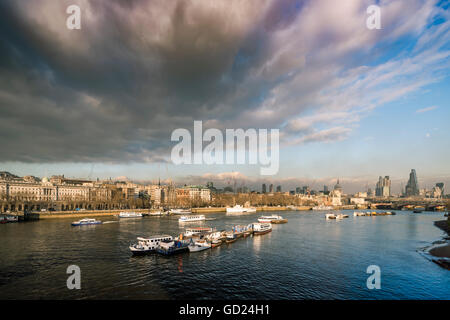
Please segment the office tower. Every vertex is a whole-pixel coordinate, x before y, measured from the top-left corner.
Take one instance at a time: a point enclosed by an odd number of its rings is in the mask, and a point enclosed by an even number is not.
[[[273,184],[270,184],[269,188],[269,192],[272,193],[273,193]]]
[[[390,182],[389,176],[385,176],[383,179],[380,175],[379,180],[376,185],[375,196],[380,197],[389,197],[391,194],[390,190],[391,184],[391,180]]]
[[[405,195],[408,196],[418,196],[419,194],[419,189],[417,177],[415,169],[411,169],[408,182],[405,189]]]
[[[281,192],[281,187],[279,184],[276,188],[276,192]]]
[[[262,184],[262,192],[264,195],[267,191],[266,188],[266,184],[264,184],[266,183]]]

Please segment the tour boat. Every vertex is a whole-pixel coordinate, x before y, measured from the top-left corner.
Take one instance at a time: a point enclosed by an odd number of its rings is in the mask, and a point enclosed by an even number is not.
[[[253,226],[253,231],[254,235],[260,235],[268,233],[272,231],[272,227],[271,223],[254,223]]]
[[[362,212],[354,212],[353,215],[353,216],[357,217],[355,216],[366,216],[366,213]]]
[[[192,213],[191,209],[172,209],[168,212],[170,212],[170,214],[183,215],[191,214]]]
[[[197,241],[189,244],[188,248],[190,252],[197,252],[212,248],[211,247],[211,244],[205,241]]]
[[[243,207],[240,205],[236,205],[233,207],[227,207],[226,210],[227,213],[249,213],[256,212],[256,208],[252,207]]]
[[[168,235],[156,235],[146,238],[142,237],[138,237],[137,239],[137,243],[130,245],[129,248],[131,251],[133,255],[141,255],[153,252],[157,251],[156,250],[159,246],[161,241],[169,241],[173,240],[172,236]]]
[[[131,212],[120,212],[119,215],[120,218],[135,218],[142,217],[142,214],[141,213]]]
[[[184,215],[185,216],[181,216],[178,220],[180,222],[184,222],[199,221],[203,221],[205,220],[205,216],[203,215],[192,215],[188,216]]]
[[[85,218],[74,222],[70,225],[75,226],[92,225],[102,224],[102,221],[97,220],[92,218]]]
[[[275,215],[271,215],[273,216],[262,216],[257,220],[261,223],[275,223],[273,224],[287,223],[287,219],[283,219],[281,216]]]
[[[157,247],[156,252],[157,252],[164,255],[170,255],[182,252],[188,250],[188,247],[190,243],[190,241],[182,240],[165,240],[160,242],[159,246]]]

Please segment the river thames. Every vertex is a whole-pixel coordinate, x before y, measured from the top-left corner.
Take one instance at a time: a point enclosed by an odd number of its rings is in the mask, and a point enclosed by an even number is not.
[[[450,272],[431,262],[421,250],[443,237],[443,232],[432,224],[435,220],[443,220],[442,213],[426,213],[416,214],[400,210],[394,216],[353,217],[353,211],[344,212],[350,215],[349,219],[325,221],[325,212],[281,211],[280,215],[290,220],[287,224],[273,225],[273,232],[265,235],[238,239],[237,242],[197,253],[184,253],[168,257],[155,254],[139,257],[132,257],[128,247],[139,236],[162,234],[177,235],[183,231],[177,216],[119,220],[115,217],[102,217],[103,225],[76,227],[70,225],[73,219],[56,219],[34,222],[0,225],[0,299],[450,299]],[[258,214],[229,216],[224,213],[206,214],[208,222],[192,223],[186,226],[210,226],[219,229],[231,229],[232,225],[256,222]],[[69,290],[66,285],[68,265],[78,265],[81,270],[81,290]],[[367,277],[366,268],[375,264],[381,268],[381,289],[369,290],[366,285]]]

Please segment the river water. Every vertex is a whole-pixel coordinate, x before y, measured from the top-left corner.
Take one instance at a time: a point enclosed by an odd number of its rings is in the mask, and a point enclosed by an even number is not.
[[[273,225],[273,232],[265,235],[238,239],[235,243],[196,253],[184,253],[168,257],[155,254],[141,257],[132,257],[127,246],[138,237],[163,233],[175,236],[184,230],[175,217],[150,217],[120,220],[114,217],[102,217],[103,225],[71,227],[72,219],[43,220],[34,222],[0,225],[0,299],[450,299],[450,272],[432,263],[421,250],[442,237],[444,233],[433,225],[433,221],[443,220],[442,213],[426,213],[416,214],[399,210],[395,216],[353,217],[352,211],[346,212],[351,217],[338,221],[325,221],[325,212],[282,211],[278,213],[289,220],[288,224]],[[233,225],[254,222],[261,213],[247,215],[229,216],[224,213],[206,214],[208,221],[201,223],[190,223],[189,226],[214,226],[219,230],[230,229]],[[65,272],[70,264],[81,268],[81,290],[69,290],[65,284],[69,275]],[[378,265],[381,271],[381,289],[367,289],[366,282],[369,275],[366,271],[369,265]]]

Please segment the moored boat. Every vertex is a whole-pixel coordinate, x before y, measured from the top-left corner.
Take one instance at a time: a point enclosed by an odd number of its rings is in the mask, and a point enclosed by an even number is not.
[[[156,248],[156,252],[165,255],[171,255],[185,251],[187,251],[190,243],[190,241],[182,240],[165,240],[160,242],[159,246]]]
[[[225,240],[227,244],[230,243],[232,243],[236,241],[237,240],[237,236],[233,233],[235,232],[227,232],[226,236],[226,240]]]
[[[168,235],[156,235],[146,238],[142,237],[138,237],[137,239],[137,243],[130,245],[129,248],[131,251],[133,255],[141,255],[149,253],[155,252],[156,250],[159,246],[161,241],[169,241],[173,240],[172,236]]]
[[[271,223],[254,223],[253,226],[253,234],[256,235],[260,235],[268,233],[272,231],[272,227]]]
[[[97,220],[92,218],[86,218],[79,220],[72,223],[70,224],[73,226],[93,225],[102,224],[102,221]]]
[[[188,247],[189,251],[192,252],[197,252],[212,248],[211,247],[211,243],[210,243],[206,241],[197,241],[195,242],[191,242]]]
[[[186,228],[184,234],[185,237],[190,237],[198,235],[204,235],[213,232],[214,230],[213,228],[203,227],[195,227],[193,228]]]
[[[181,215],[187,215],[192,213],[191,209],[184,209],[178,208],[176,209],[170,209],[169,212],[170,214]]]
[[[262,216],[258,218],[258,222],[263,223],[270,223],[277,224],[286,223],[289,221],[286,219],[282,219],[284,218],[278,215],[273,215],[271,216]]]
[[[119,214],[119,218],[137,218],[142,217],[142,213],[132,212],[120,212]]]
[[[9,223],[18,222],[19,220],[18,216],[12,215],[7,215],[6,217],[6,221]]]
[[[331,206],[326,206],[322,204],[314,207],[312,207],[312,210],[318,210],[316,211],[322,210],[320,211],[325,210],[333,210],[333,207]]]
[[[233,207],[227,207],[226,210],[227,213],[251,213],[256,212],[256,208],[254,207],[244,207],[240,205],[236,205]]]
[[[219,246],[224,242],[220,239],[213,239],[211,242],[211,247],[214,248]]]
[[[205,220],[205,216],[203,215],[183,215],[185,216],[181,216],[178,220],[180,222],[186,222],[199,221],[203,221]]]
[[[326,219],[328,220],[332,219],[336,219],[337,216],[335,214],[329,213],[327,214],[326,215]]]

